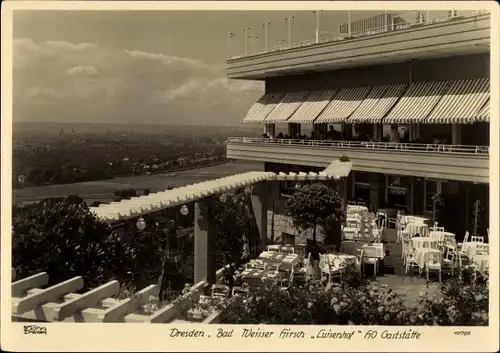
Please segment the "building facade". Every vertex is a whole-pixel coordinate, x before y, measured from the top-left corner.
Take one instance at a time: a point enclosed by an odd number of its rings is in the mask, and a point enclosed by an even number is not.
[[[436,208],[439,222],[460,239],[467,230],[472,231],[475,200],[481,204],[478,229],[488,228],[489,188],[490,15],[479,11],[462,15],[450,10],[445,17],[438,20],[419,14],[416,21],[396,26],[383,17],[359,21],[348,27],[356,28],[374,22],[383,24],[383,30],[362,33],[339,39],[298,47],[228,59],[228,78],[265,81],[265,93],[250,109],[243,122],[263,125],[266,138],[233,137],[227,141],[227,158],[265,162],[266,172],[316,172],[327,166],[333,159],[348,156],[354,165],[349,176],[347,195],[350,200],[363,200],[374,209],[387,208],[404,209],[407,213],[430,216]],[[275,134],[277,125],[287,126],[287,134]],[[440,195],[443,204],[436,206],[433,195]],[[312,130],[308,137],[302,133],[305,128]],[[340,126],[336,132],[331,125]]]

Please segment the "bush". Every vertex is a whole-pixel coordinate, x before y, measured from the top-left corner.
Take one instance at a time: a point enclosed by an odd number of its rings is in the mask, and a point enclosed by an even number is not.
[[[139,234],[134,224],[126,224],[123,228],[112,230],[107,223],[96,218],[90,211],[86,203],[79,197],[71,196],[66,198],[50,198],[24,208],[14,208],[13,216],[12,253],[12,263],[17,272],[18,277],[23,278],[44,271],[49,274],[50,284],[55,284],[75,276],[80,276],[84,278],[85,289],[93,288],[115,278],[123,285],[131,284],[141,289],[145,285],[156,282],[161,271],[166,236],[154,222],[148,222],[148,228]]]
[[[12,252],[12,263],[21,278],[43,271],[48,273],[52,284],[57,283],[78,275],[84,277],[86,287],[100,285],[106,279],[113,259],[110,252],[114,246],[109,227],[106,223],[97,219],[90,213],[87,204],[80,198],[71,196],[66,198],[50,198],[26,208],[20,208],[14,209],[13,217]]]
[[[462,278],[443,285],[444,300],[426,299],[421,300],[420,306],[411,307],[405,304],[405,296],[394,292],[389,288],[374,282],[365,282],[354,269],[348,267],[343,270],[341,282],[325,287],[318,281],[307,281],[301,285],[293,284],[289,290],[282,290],[274,283],[265,283],[261,288],[253,289],[248,298],[236,297],[229,301],[209,303],[211,309],[204,308],[206,312],[215,311],[221,312],[221,323],[230,324],[303,324],[364,325],[433,325],[480,326],[488,324],[488,282],[475,284]]]
[[[442,285],[441,290],[443,298],[438,301],[426,298],[421,299],[421,303],[423,307],[422,319],[425,324],[436,324],[442,326],[488,326],[489,318],[489,284],[487,279],[483,281],[473,281],[470,269],[464,269],[457,279],[452,279]]]

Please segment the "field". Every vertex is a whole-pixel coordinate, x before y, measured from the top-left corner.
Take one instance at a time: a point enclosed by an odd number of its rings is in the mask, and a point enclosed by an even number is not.
[[[223,164],[189,170],[185,170],[172,173],[162,173],[151,175],[142,175],[122,177],[106,180],[85,182],[70,184],[44,186],[13,190],[13,204],[34,202],[47,197],[61,197],[71,195],[78,195],[89,201],[104,201],[113,199],[113,192],[120,189],[131,188],[140,190],[148,188],[152,192],[162,191],[170,187],[177,187],[223,177],[235,174],[258,170],[263,170],[263,163],[253,163],[229,162]]]

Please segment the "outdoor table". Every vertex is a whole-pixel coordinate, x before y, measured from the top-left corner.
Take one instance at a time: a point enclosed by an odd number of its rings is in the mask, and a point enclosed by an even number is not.
[[[347,208],[347,213],[361,213],[368,212],[368,208],[366,206],[352,205],[348,205]]]
[[[405,215],[401,217],[402,221],[406,224],[410,223],[423,224],[427,225],[431,222],[430,219],[424,217],[409,215]]]
[[[406,225],[404,232],[408,234],[410,237],[414,237],[416,234],[420,234],[421,237],[427,237],[429,233],[429,229],[427,225],[422,223],[410,223]]]
[[[444,242],[456,244],[455,234],[453,233],[442,231],[431,231],[429,235],[430,238],[437,241],[444,241]]]
[[[335,271],[340,269],[341,264],[352,265],[356,265],[357,261],[357,257],[352,255],[340,254],[326,254],[327,257],[331,268]]]
[[[254,283],[257,284],[262,281],[266,279],[275,279],[279,278],[280,274],[278,271],[271,270],[253,269],[245,269],[242,273],[242,279],[248,282]]]
[[[340,250],[341,253],[345,253],[346,254],[355,256],[359,254],[359,253],[364,247],[368,247],[368,246],[377,248],[376,249],[376,257],[382,260],[385,256],[384,249],[384,245],[381,243],[374,243],[370,244],[369,242],[360,242],[356,241],[356,242],[351,241],[351,242],[345,241],[347,242],[342,242]]]
[[[275,263],[281,265],[285,268],[291,269],[297,266],[300,262],[300,256],[297,254],[286,254],[275,252],[269,251],[265,251],[259,255],[259,259],[269,263]]]
[[[471,259],[471,260],[477,267],[478,272],[481,272],[479,273],[484,274],[487,270],[489,267],[489,255],[485,255],[487,254],[483,255],[473,255]]]
[[[429,237],[415,237],[411,239],[412,244],[415,249],[420,248],[438,249],[438,241],[433,239]]]
[[[416,248],[415,251],[414,255],[416,262],[421,270],[425,265],[425,255],[428,253],[435,253],[440,254],[442,260],[442,254],[440,250],[428,248]]]
[[[464,252],[470,260],[473,256],[477,254],[476,253],[478,245],[485,245],[484,243],[478,242],[467,242],[462,244],[462,252]]]

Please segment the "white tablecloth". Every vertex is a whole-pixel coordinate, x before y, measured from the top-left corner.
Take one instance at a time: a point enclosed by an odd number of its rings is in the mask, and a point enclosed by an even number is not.
[[[478,272],[484,274],[489,267],[489,255],[473,255],[471,259],[471,260],[477,267]]]
[[[348,240],[356,240],[366,238],[380,238],[381,234],[378,228],[374,227],[370,230],[365,228],[364,230],[358,229],[360,228],[348,227],[344,227],[343,230],[343,239]]]
[[[438,247],[438,241],[433,239],[429,237],[415,237],[411,239],[412,244],[415,249],[419,248],[432,249],[437,249]]]
[[[375,256],[374,257],[381,259],[383,259],[385,255],[384,250],[383,244],[381,243],[378,243],[370,245],[366,244],[364,245],[360,248],[364,251],[363,252],[368,248],[374,248],[375,252]]]
[[[431,231],[429,235],[430,237],[431,238],[437,241],[443,241],[452,243],[456,243],[455,235],[454,233],[439,231]]]
[[[443,255],[440,251],[436,249],[424,248],[416,248],[415,251],[414,255],[416,262],[420,268],[423,268],[425,264],[426,260],[426,254],[431,253],[437,254],[440,258],[440,264],[442,261]]]
[[[368,208],[366,206],[352,205],[348,205],[347,208],[347,213],[361,213],[368,212]]]
[[[259,255],[259,259],[266,261],[266,260],[276,262],[280,262],[283,266],[287,268],[291,268],[296,266],[300,263],[300,258],[298,254],[284,254],[271,251],[264,251]]]
[[[351,264],[356,265],[358,260],[356,256],[343,254],[326,254],[327,257],[331,268],[335,270],[339,269],[342,264]]]
[[[410,223],[406,225],[404,232],[408,234],[411,237],[415,236],[416,234],[420,234],[421,237],[427,237],[429,234],[429,229],[427,225],[422,223]]]
[[[405,215],[401,217],[402,221],[406,224],[409,223],[424,224],[428,224],[429,221],[431,221],[427,218],[416,216],[409,215]]]
[[[478,242],[466,242],[468,243],[463,243],[462,247],[462,251],[466,254],[469,259],[472,259],[473,256],[476,255],[477,246],[480,245],[485,245],[484,243]]]

